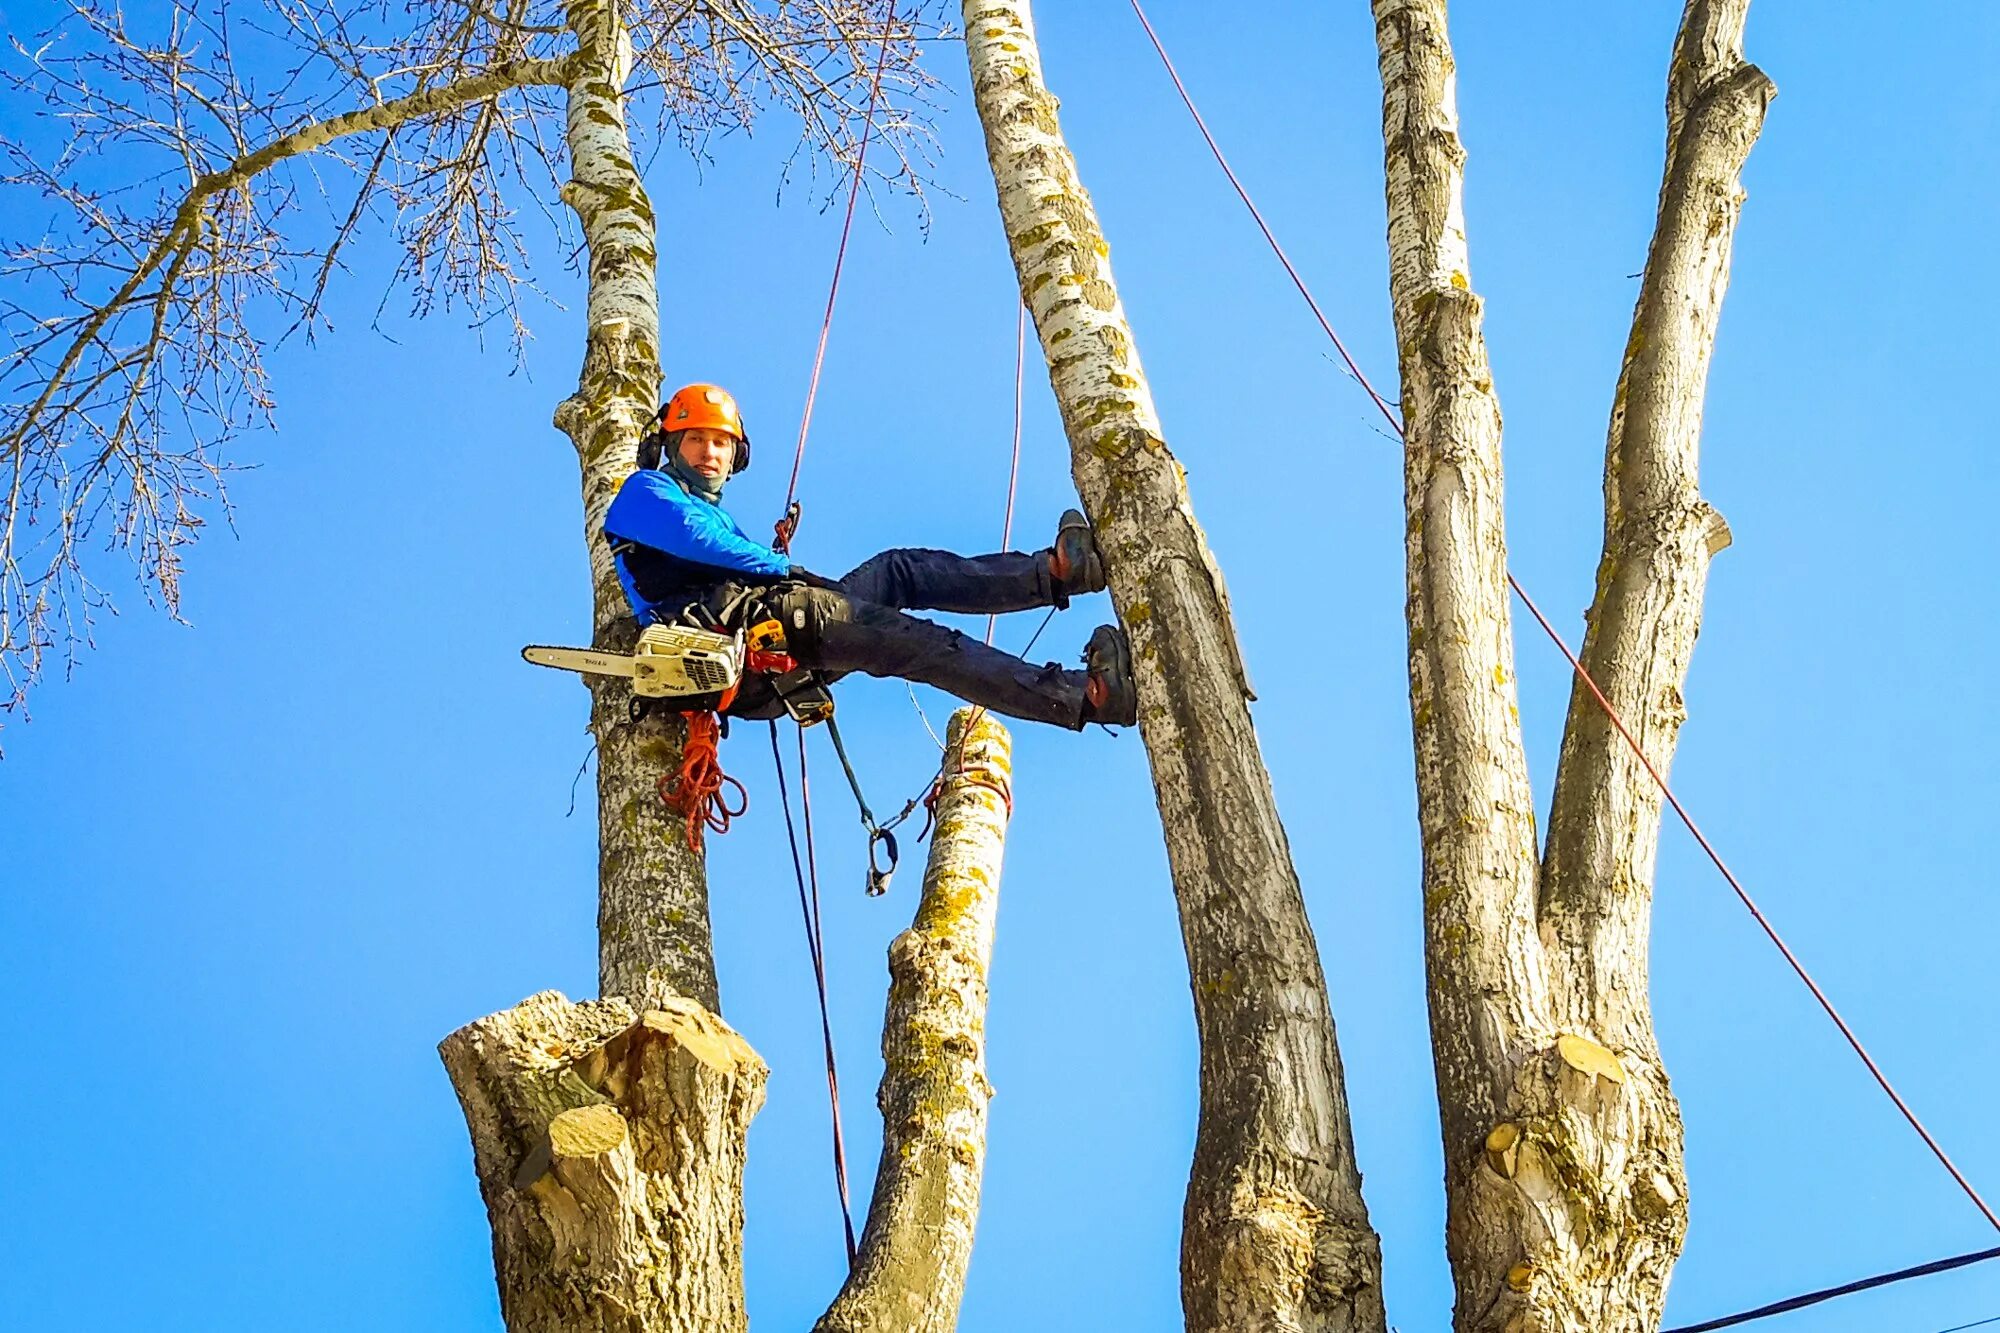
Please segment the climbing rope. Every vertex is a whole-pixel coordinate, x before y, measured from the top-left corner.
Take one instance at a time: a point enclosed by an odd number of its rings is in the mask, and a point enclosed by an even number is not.
[[[1996,1215],[1885,1076],[1878,1065],[1814,979],[1764,915],[1680,801],[1581,662],[1536,605],[1510,570],[1507,582],[1564,657],[1655,783],[1684,825],[1830,1019],[1905,1120],[1990,1224],[2000,1230],[2000,1217]],[[1404,426],[1349,354],[1233,170],[1206,125],[1138,0],[1129,1],[1207,144],[1262,233],[1352,373],[1400,437]]]
[[[706,830],[725,835],[733,819],[745,813],[748,805],[747,793],[741,782],[723,772],[719,754],[720,729],[717,714],[712,711],[685,713],[688,731],[678,771],[661,776],[656,787],[663,803],[685,818],[688,847],[697,854],[703,853]],[[733,806],[722,796],[725,788],[733,788],[738,798]]]
[[[807,848],[802,866],[777,737],[777,723],[773,719],[770,730],[774,761],[818,998],[831,1115],[833,1167],[842,1216],[847,1257],[851,1271],[857,1254],[844,1147],[836,1054],[832,1035],[820,916],[817,873],[804,726],[798,728],[801,810]],[[895,22],[895,0],[888,0],[850,187],[803,411],[782,514],[774,528],[775,550],[788,552],[800,518],[797,490],[849,242]]]
[[[935,813],[943,782],[953,757],[951,752],[941,744],[942,752],[939,765],[920,793],[909,800],[898,815],[886,827],[892,829],[908,818],[914,809],[921,807],[926,811],[926,821],[917,838],[920,843],[928,836],[935,821]],[[1010,821],[1013,814],[1013,800],[1011,788],[998,786],[977,777],[966,766],[965,746],[961,744],[958,751],[959,766],[954,775],[970,777],[989,786],[1003,797]],[[1059,608],[1051,607],[1018,655],[1024,657],[1032,651]],[[967,735],[989,711],[983,705],[974,710],[961,734]]]
[[[1004,552],[1010,548],[1018,480],[1021,451],[1023,412],[1023,394],[1025,359],[1025,337],[1027,325],[1027,310],[1024,304],[1017,307],[1017,336],[1011,457],[1003,530],[999,549]],[[993,642],[998,616],[989,614],[984,641],[990,646]]]
[[[1017,336],[1011,457],[1000,551],[1009,550],[1015,510],[1022,439],[1025,371],[1025,340],[1029,315],[1024,303],[1017,310]],[[940,765],[920,794],[910,799],[887,828],[892,830],[920,806],[926,811],[926,821],[917,841],[924,841],[935,822],[936,808],[951,755],[947,752],[941,756]],[[1024,657],[1031,652],[1058,609],[1051,607],[1018,655]],[[987,783],[1004,798],[1009,821],[1014,813],[1011,786],[1003,787]],[[974,711],[961,735],[968,735],[988,711],[982,706]],[[992,644],[998,617],[989,614],[984,642]],[[971,776],[965,765],[964,744],[960,746],[958,775]]]

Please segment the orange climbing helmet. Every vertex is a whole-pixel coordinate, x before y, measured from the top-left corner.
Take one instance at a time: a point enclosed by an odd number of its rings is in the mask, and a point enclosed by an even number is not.
[[[682,430],[704,428],[720,430],[735,437],[737,445],[732,474],[742,472],[748,467],[750,459],[749,439],[736,401],[727,391],[713,384],[695,383],[678,389],[660,410],[660,431],[669,435]]]

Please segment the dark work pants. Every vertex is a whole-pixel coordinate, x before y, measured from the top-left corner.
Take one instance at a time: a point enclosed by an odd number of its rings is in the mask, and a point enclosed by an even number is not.
[[[1058,604],[1044,555],[1012,553],[973,557],[932,550],[898,549],[878,554],[830,586],[786,582],[770,590],[767,599],[786,623],[788,640],[801,664],[834,676],[854,672],[926,683],[1004,716],[1082,729],[1086,673],[1033,664],[933,621],[906,614],[910,610],[936,610],[972,614],[997,614]],[[755,703],[747,697],[738,712],[754,716]]]

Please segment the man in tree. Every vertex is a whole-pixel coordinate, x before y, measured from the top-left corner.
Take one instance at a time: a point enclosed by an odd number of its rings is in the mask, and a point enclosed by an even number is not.
[[[833,676],[855,671],[928,683],[1002,715],[1081,729],[1087,723],[1134,726],[1136,702],[1128,640],[1116,625],[1099,626],[1086,645],[1083,672],[1035,665],[934,622],[906,614],[912,608],[985,615],[1067,605],[1069,596],[1105,588],[1103,567],[1088,523],[1077,509],[1064,512],[1052,547],[1033,554],[1011,552],[971,558],[935,550],[895,549],[882,552],[837,581],[810,574],[778,550],[748,538],[719,502],[726,480],[749,465],[750,445],[735,399],[716,385],[694,384],[678,390],[660,411],[659,428],[640,447],[637,470],[625,481],[606,514],[604,533],[635,616],[642,625],[690,614],[736,629],[770,617],[785,626],[786,651],[804,667]],[[753,676],[728,711],[739,716],[773,716],[780,704],[767,682]]]

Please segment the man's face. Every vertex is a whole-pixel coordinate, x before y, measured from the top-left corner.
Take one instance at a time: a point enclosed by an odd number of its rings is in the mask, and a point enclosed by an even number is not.
[[[732,471],[737,445],[736,437],[723,430],[712,428],[693,428],[682,431],[679,446],[679,456],[685,465],[706,479],[717,482],[725,481]]]

